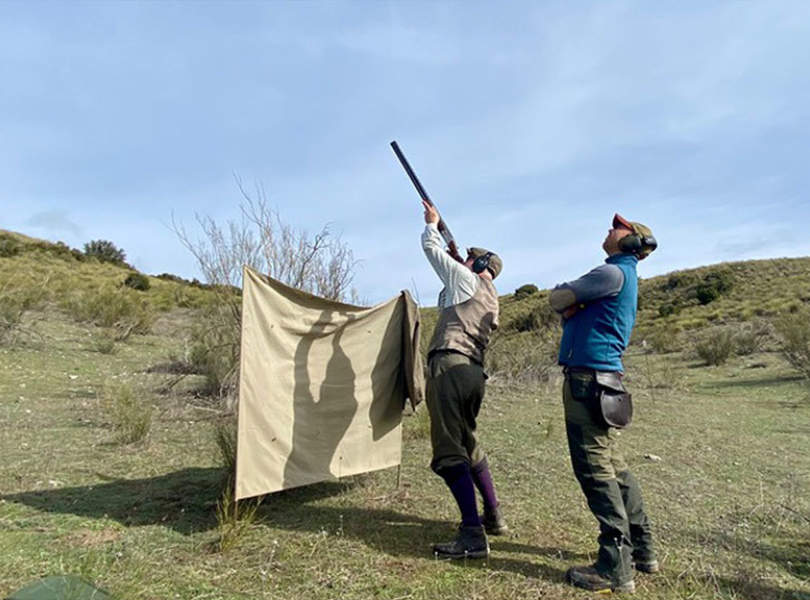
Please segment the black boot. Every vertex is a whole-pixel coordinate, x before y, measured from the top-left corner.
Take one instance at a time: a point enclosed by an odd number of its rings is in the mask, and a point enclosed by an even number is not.
[[[489,510],[485,507],[481,520],[487,534],[497,536],[506,534],[509,529],[499,505],[492,509]]]
[[[653,557],[654,558],[642,559],[633,559],[633,566],[637,572],[641,572],[647,574],[655,574],[660,571],[660,567],[659,563],[657,559]]]
[[[435,544],[433,550],[437,558],[454,559],[461,559],[468,558],[472,559],[481,558],[486,558],[489,554],[489,546],[483,526],[462,526],[459,527],[457,537],[452,542]]]
[[[611,592],[620,593],[633,593],[635,590],[635,585],[632,579],[619,583],[613,581],[607,577],[599,573],[594,566],[578,566],[569,568],[566,574],[566,579],[568,583],[576,587],[599,593],[607,593]]]

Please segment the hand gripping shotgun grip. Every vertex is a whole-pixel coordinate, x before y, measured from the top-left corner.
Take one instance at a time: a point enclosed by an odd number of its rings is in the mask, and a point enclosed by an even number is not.
[[[420,198],[435,208],[435,204],[431,200],[398,145],[396,141],[392,141],[390,145],[410,179],[419,194]],[[440,214],[440,219],[437,226],[439,231],[446,243],[450,255],[459,262],[463,263],[464,259],[459,254],[457,245],[452,234]]]

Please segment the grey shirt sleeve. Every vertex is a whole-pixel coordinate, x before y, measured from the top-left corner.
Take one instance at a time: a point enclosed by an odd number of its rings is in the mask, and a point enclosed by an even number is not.
[[[428,260],[444,285],[444,289],[440,293],[438,305],[443,308],[464,302],[472,297],[477,289],[478,281],[478,276],[469,269],[448,255],[444,248],[444,242],[435,224],[427,224],[422,235],[422,247]]]
[[[574,281],[563,283],[555,287],[550,294],[549,301],[553,309],[558,312],[562,312],[573,304],[587,303],[600,298],[615,296],[620,292],[624,283],[624,275],[621,269],[613,264],[603,264]]]

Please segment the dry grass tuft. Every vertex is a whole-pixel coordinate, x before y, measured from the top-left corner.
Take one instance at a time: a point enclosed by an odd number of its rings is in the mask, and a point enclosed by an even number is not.
[[[101,406],[103,411],[116,434],[115,441],[124,444],[132,444],[145,440],[152,425],[153,407],[148,401],[144,402],[143,398],[145,394],[137,393],[131,384],[124,382],[113,382],[107,384],[103,394]]]

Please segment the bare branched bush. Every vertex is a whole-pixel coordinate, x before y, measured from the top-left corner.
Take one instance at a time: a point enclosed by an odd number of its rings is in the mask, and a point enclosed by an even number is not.
[[[252,196],[237,179],[242,198],[240,221],[227,221],[223,227],[209,216],[195,215],[204,238],[194,242],[180,224],[173,222],[173,229],[185,247],[194,255],[207,282],[214,285],[238,288],[241,282],[242,265],[246,265],[288,285],[332,300],[345,300],[352,295],[351,285],[356,264],[352,251],[325,226],[314,235],[283,222],[277,210],[269,206],[263,189],[258,185]]]
[[[209,391],[225,396],[234,394],[237,384],[240,344],[241,312],[240,290],[243,264],[288,285],[330,299],[342,301],[357,299],[351,286],[357,262],[349,248],[325,226],[314,235],[283,222],[277,211],[269,206],[263,189],[258,185],[253,195],[237,180],[242,199],[240,220],[219,224],[212,217],[196,215],[196,220],[203,236],[195,242],[181,225],[173,221],[173,229],[183,245],[193,254],[202,273],[217,295],[219,303],[204,315],[202,325],[194,329],[194,362],[207,377]]]

